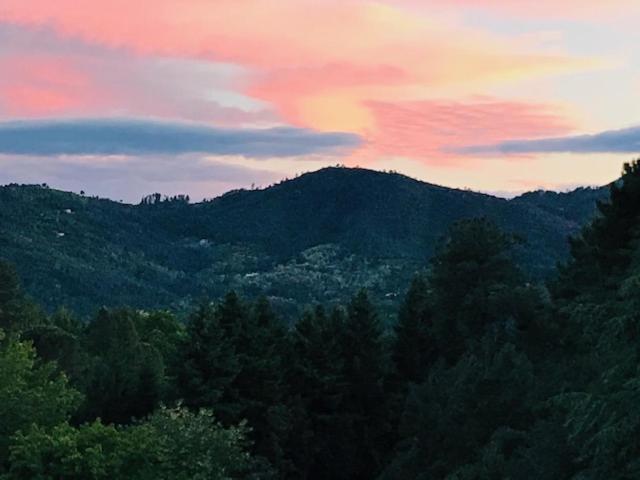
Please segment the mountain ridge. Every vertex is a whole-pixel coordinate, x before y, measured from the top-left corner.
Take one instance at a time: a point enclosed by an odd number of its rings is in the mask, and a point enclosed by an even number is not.
[[[160,306],[178,308],[200,297],[217,297],[230,287],[248,295],[266,294],[287,314],[296,315],[293,305],[338,301],[360,287],[369,287],[380,302],[404,289],[413,272],[424,268],[451,222],[464,218],[483,216],[493,219],[505,230],[528,239],[529,245],[520,247],[515,255],[533,277],[542,279],[567,253],[566,236],[575,234],[594,214],[596,201],[606,197],[606,189],[578,189],[568,193],[532,192],[509,200],[481,193],[438,186],[396,173],[333,167],[302,175],[263,189],[232,191],[208,201],[190,204],[180,200],[133,205],[35,186],[8,185],[0,188],[0,256],[16,264],[28,290],[47,307],[64,303],[84,315],[101,305],[131,304],[143,308]]]

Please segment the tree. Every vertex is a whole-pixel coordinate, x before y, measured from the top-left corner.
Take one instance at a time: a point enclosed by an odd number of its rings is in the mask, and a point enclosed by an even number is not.
[[[181,367],[178,372],[178,391],[186,406],[198,408],[215,406],[221,418],[228,419],[237,417],[238,407],[235,403],[236,394],[230,390],[234,381],[240,370],[239,359],[232,341],[227,334],[221,323],[221,317],[211,303],[202,303],[189,318],[187,324],[187,334],[181,348]],[[232,399],[229,404],[227,399]]]
[[[345,321],[342,310],[336,309],[328,316],[322,307],[318,306],[311,312],[306,312],[293,328],[290,337],[290,356],[286,365],[287,373],[287,381],[290,391],[289,407],[292,418],[286,451],[295,468],[292,478],[311,479],[336,478],[348,478],[351,461],[350,449],[346,447],[346,429],[351,416],[342,410],[343,401],[346,390],[346,383],[344,373],[344,357],[340,337]]]
[[[439,348],[447,360],[452,364],[472,344],[484,335],[487,329],[493,326],[509,328],[508,322],[513,320],[505,316],[501,306],[504,300],[521,281],[521,276],[510,256],[510,250],[516,240],[502,232],[489,220],[481,218],[462,221],[453,225],[447,239],[431,263],[430,285],[433,293],[434,323],[434,331]]]
[[[6,480],[39,479],[45,480],[70,479],[95,479],[132,478],[144,480],[230,480],[244,474],[251,460],[246,450],[246,428],[242,426],[225,429],[217,423],[210,411],[190,412],[183,408],[169,409],[162,408],[143,423],[127,427],[107,426],[98,421],[76,427],[64,423],[49,429],[34,425],[27,431],[18,433],[11,448],[11,463]]]
[[[239,318],[234,341],[236,351],[238,355],[240,368],[232,383],[231,391],[237,394],[238,413],[233,423],[246,419],[252,429],[250,436],[254,444],[254,453],[265,458],[282,469],[283,455],[281,444],[286,433],[288,418],[288,413],[284,403],[286,388],[284,381],[284,349],[286,345],[286,334],[283,326],[273,312],[267,299],[262,297],[243,315],[246,310],[234,297],[230,304],[229,296],[220,308],[221,319],[234,313]]]
[[[522,436],[518,432],[523,430],[529,423],[529,406],[534,384],[533,367],[525,355],[517,351],[513,345],[496,345],[489,339],[484,339],[482,351],[477,354],[466,354],[453,366],[449,367],[442,362],[435,366],[424,383],[410,390],[400,427],[401,441],[398,446],[396,457],[387,467],[382,478],[395,480],[441,478],[467,478],[454,475],[470,467],[476,459],[475,455],[499,436],[511,431],[512,440],[506,444],[505,451],[509,452],[522,442]],[[492,478],[506,478],[503,471]]]
[[[554,285],[556,295],[565,298],[573,298],[579,293],[587,291],[595,292],[599,290],[602,297],[617,287],[617,280],[627,269],[630,264],[635,244],[640,233],[638,224],[640,216],[640,159],[624,165],[621,179],[610,186],[610,200],[606,202],[599,202],[598,207],[600,214],[592,223],[583,229],[581,235],[571,240],[571,261],[560,270],[559,280]]]
[[[248,452],[247,435],[250,431],[243,422],[239,426],[223,427],[215,418],[211,410],[205,409],[193,413],[183,408],[166,409],[161,407],[141,428],[148,428],[157,440],[157,447],[160,453],[160,464],[157,469],[157,479],[162,480],[225,480],[235,478],[246,478],[246,472],[250,470],[253,462]]]
[[[83,417],[89,419],[99,417],[107,422],[124,423],[130,422],[134,418],[141,418],[150,413],[160,400],[164,387],[164,363],[160,352],[151,345],[141,341],[136,328],[136,317],[139,313],[128,309],[112,310],[102,309],[92,323],[88,326],[87,337],[88,352],[91,357],[91,364],[86,387],[87,400]]]
[[[40,310],[30,301],[26,297],[23,291],[17,274],[12,265],[0,260],[0,328],[7,333],[18,333],[26,329],[43,321],[43,316]]]
[[[430,366],[436,359],[438,354],[434,339],[432,305],[428,290],[428,284],[423,276],[419,275],[414,278],[405,298],[399,309],[398,320],[394,328],[394,337],[392,349],[392,356],[394,363],[396,378],[400,390],[404,391],[407,383],[419,383],[425,379]]]
[[[0,329],[0,467],[6,464],[8,451],[9,439],[15,432],[32,424],[51,426],[67,420],[81,401],[81,395],[68,385],[67,378],[57,370],[54,364],[38,362],[34,348],[29,344],[12,338],[6,338]]]
[[[343,356],[343,372],[345,387],[342,402],[339,408],[348,418],[346,436],[343,440],[342,448],[349,449],[351,456],[351,463],[345,472],[353,478],[370,478],[378,472],[382,465],[384,455],[388,448],[390,430],[387,400],[384,389],[384,379],[387,373],[387,356],[384,345],[381,326],[374,308],[370,302],[366,293],[363,289],[351,301],[348,306],[346,319],[339,337]]]

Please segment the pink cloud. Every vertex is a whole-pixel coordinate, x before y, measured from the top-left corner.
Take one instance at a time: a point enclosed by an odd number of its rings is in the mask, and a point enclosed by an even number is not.
[[[406,102],[396,103],[370,101],[367,105],[376,120],[376,128],[366,135],[367,146],[355,155],[353,161],[357,162],[381,156],[396,156],[416,159],[431,164],[448,164],[461,162],[465,163],[469,160],[450,152],[454,149],[477,142],[494,143],[513,138],[532,138],[565,134],[573,130],[573,126],[552,106],[499,100],[487,98],[466,102],[432,101]]]
[[[66,116],[143,116],[211,122],[221,126],[272,124],[277,120],[276,114],[265,107],[246,110],[218,104],[215,97],[207,98],[211,91],[220,91],[219,95],[224,96],[227,84],[234,80],[222,80],[213,66],[173,61],[161,61],[114,52],[95,50],[88,54],[79,47],[78,52],[55,46],[56,38],[52,36],[48,53],[22,48],[11,54],[0,54],[0,118]]]
[[[75,111],[88,104],[93,103],[100,98],[104,99],[104,95],[98,95],[89,78],[69,60],[63,57],[37,56],[8,56],[0,57],[0,71],[4,72],[0,79],[0,115],[24,117],[66,113]]]
[[[178,4],[171,0],[112,0],[108,2],[88,0],[79,3],[74,0],[4,0],[0,12],[0,20],[25,25],[51,25],[64,35],[115,48],[125,48],[144,54],[205,58],[237,63],[261,70],[321,67],[334,64],[342,68],[371,70],[383,65],[405,72],[416,78],[453,80],[465,78],[469,71],[481,76],[499,76],[507,66],[510,75],[517,67],[530,72],[531,67],[558,67],[558,63],[571,63],[570,59],[527,54],[515,51],[499,37],[468,28],[444,25],[428,16],[417,16],[408,11],[381,3],[328,0],[321,2],[306,0],[280,0],[276,2],[265,0],[187,0]]]
[[[281,116],[277,118],[269,111],[244,111],[214,104],[205,100],[206,86],[189,84],[191,72],[185,69],[183,84],[164,86],[161,71],[145,79],[137,72],[129,72],[129,78],[113,72],[115,64],[88,57],[77,59],[66,70],[71,77],[59,79],[27,71],[14,75],[15,81],[0,88],[10,114],[25,112],[30,115],[98,110],[106,112],[185,118],[236,124],[253,121],[276,121],[323,130],[341,130],[365,135],[369,142],[368,153],[404,156],[432,161],[454,158],[445,150],[462,144],[496,142],[512,138],[565,133],[570,129],[560,114],[541,106],[491,100],[459,103],[420,100],[434,91],[452,89],[465,95],[515,80],[584,68],[585,61],[542,51],[524,51],[501,36],[433,18],[388,3],[345,0],[183,0],[112,0],[108,2],[95,0],[1,0],[0,20],[29,28],[48,26],[64,37],[110,49],[123,49],[132,63],[161,58],[197,59],[202,62],[228,62],[243,68],[246,77],[236,83],[234,93],[263,101]],[[486,7],[499,8],[503,3],[495,0],[481,0]],[[459,5],[470,5],[472,0],[458,0]],[[190,97],[188,87],[198,92]]]
[[[567,20],[596,20],[601,22],[607,18],[617,18],[623,15],[627,15],[632,11],[636,12],[640,11],[640,6],[636,0],[609,0],[603,1],[591,0],[389,0],[391,4],[420,8],[430,8],[437,7],[448,10],[459,10],[463,8],[491,11],[495,13],[528,18],[560,19]]]

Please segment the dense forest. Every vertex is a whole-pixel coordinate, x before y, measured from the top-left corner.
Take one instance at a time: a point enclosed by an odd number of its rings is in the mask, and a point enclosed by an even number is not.
[[[63,304],[84,320],[91,317],[98,306],[150,309],[169,308],[183,317],[203,298],[219,298],[232,289],[245,298],[267,296],[276,314],[292,324],[309,305],[346,303],[353,292],[365,287],[385,324],[392,323],[404,291],[408,288],[415,272],[422,270],[452,223],[463,218],[488,217],[504,230],[527,240],[514,247],[515,258],[526,273],[536,279],[545,278],[568,253],[566,237],[575,233],[594,216],[596,201],[607,196],[607,188],[582,188],[566,193],[535,191],[510,200],[472,192],[435,186],[402,175],[355,168],[327,168],[263,189],[233,191],[210,201],[189,204],[187,196],[166,198],[158,194],[145,197],[138,206],[63,192],[40,185],[10,185],[0,188],[0,250],[2,257],[14,264],[28,293],[50,313]]]
[[[570,258],[544,283],[516,263],[522,239],[503,231],[491,218],[472,218],[454,222],[426,265],[415,265],[416,275],[400,303],[393,326],[386,326],[367,290],[354,291],[350,301],[308,308],[293,325],[277,315],[266,297],[249,298],[230,291],[218,301],[200,300],[183,322],[167,309],[101,308],[86,322],[64,308],[49,314],[26,295],[12,265],[0,265],[0,479],[394,479],[447,479],[451,480],[530,479],[615,480],[640,478],[640,296],[640,161],[625,164],[622,179],[610,187],[610,200],[598,203],[599,215],[570,241]]]

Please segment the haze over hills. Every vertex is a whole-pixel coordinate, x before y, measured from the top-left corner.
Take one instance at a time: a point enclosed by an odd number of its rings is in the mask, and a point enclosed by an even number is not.
[[[0,257],[15,263],[30,294],[49,308],[64,304],[84,315],[103,305],[131,305],[139,307],[181,307],[202,297],[218,297],[231,288],[250,296],[266,294],[281,313],[294,317],[302,305],[342,301],[360,287],[367,287],[376,301],[390,309],[415,272],[424,268],[450,223],[463,218],[486,216],[496,221],[502,228],[525,239],[516,255],[528,274],[540,279],[567,255],[567,236],[575,234],[594,214],[596,201],[607,197],[608,189],[581,188],[568,193],[532,192],[510,200],[424,183],[399,174],[347,168],[326,168],[262,190],[235,190],[206,203],[190,204],[179,199],[135,205],[88,197],[37,186],[10,185],[0,188]]]

